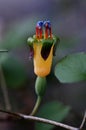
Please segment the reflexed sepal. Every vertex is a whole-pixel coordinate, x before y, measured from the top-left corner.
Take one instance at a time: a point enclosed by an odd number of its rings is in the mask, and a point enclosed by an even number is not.
[[[34,39],[31,37],[29,37],[27,41],[27,42],[29,46],[33,46]]]
[[[27,42],[30,47],[32,46],[34,45],[32,44],[37,42],[36,36],[35,38],[35,34],[33,37],[29,37],[27,41]]]
[[[55,44],[53,50],[53,56],[55,56],[56,50],[58,45],[60,41],[59,37],[54,37],[54,40]]]

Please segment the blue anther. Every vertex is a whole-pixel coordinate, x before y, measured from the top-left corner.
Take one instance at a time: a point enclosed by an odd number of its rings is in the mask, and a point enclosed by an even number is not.
[[[37,27],[42,28],[43,25],[43,21],[38,21],[36,25]]]
[[[48,21],[44,21],[44,25],[43,23],[44,27],[46,27],[51,28],[51,24],[49,20]]]

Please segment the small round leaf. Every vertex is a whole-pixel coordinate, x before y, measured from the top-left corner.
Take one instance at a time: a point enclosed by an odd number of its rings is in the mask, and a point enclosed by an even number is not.
[[[81,81],[86,80],[86,53],[75,53],[77,54],[72,54],[65,57],[59,61],[55,67],[55,75],[58,79],[60,82],[65,83],[70,83],[77,82]]]

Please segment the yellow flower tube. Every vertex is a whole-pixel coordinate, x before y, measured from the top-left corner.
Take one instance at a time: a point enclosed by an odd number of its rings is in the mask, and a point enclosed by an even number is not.
[[[34,54],[34,59],[33,57],[34,63],[34,70],[35,74],[41,77],[43,77],[47,76],[50,72],[52,63],[53,53],[53,44],[52,46],[48,57],[45,61],[45,58],[44,60],[41,54],[41,52],[43,44],[41,42],[39,43],[35,43],[33,44]]]

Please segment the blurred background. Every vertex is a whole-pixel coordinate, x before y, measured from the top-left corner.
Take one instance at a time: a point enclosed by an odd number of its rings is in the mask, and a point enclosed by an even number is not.
[[[54,34],[60,37],[60,42],[57,49],[56,55],[54,58],[52,70],[51,74],[47,77],[48,84],[45,96],[43,100],[41,105],[42,105],[48,102],[55,101],[59,101],[66,105],[70,106],[76,115],[81,118],[86,108],[86,82],[75,83],[69,84],[63,84],[58,81],[54,75],[54,69],[55,65],[58,61],[60,59],[66,55],[69,54],[79,52],[85,52],[86,50],[86,0],[45,0],[47,1],[42,0],[38,1],[38,0],[4,0],[0,0],[0,49],[6,49],[10,52],[6,53],[0,53],[0,64],[2,64],[2,66],[9,94],[9,99],[12,106],[12,110],[15,111],[25,113],[30,113],[35,103],[36,99],[36,95],[34,90],[34,86],[36,77],[33,71],[33,64],[32,60],[29,60],[29,48],[27,44],[27,38],[32,35],[35,34],[35,28],[37,21],[42,20],[50,20],[52,25],[53,34]],[[0,107],[4,109],[4,101],[3,94],[2,90],[0,90]]]

